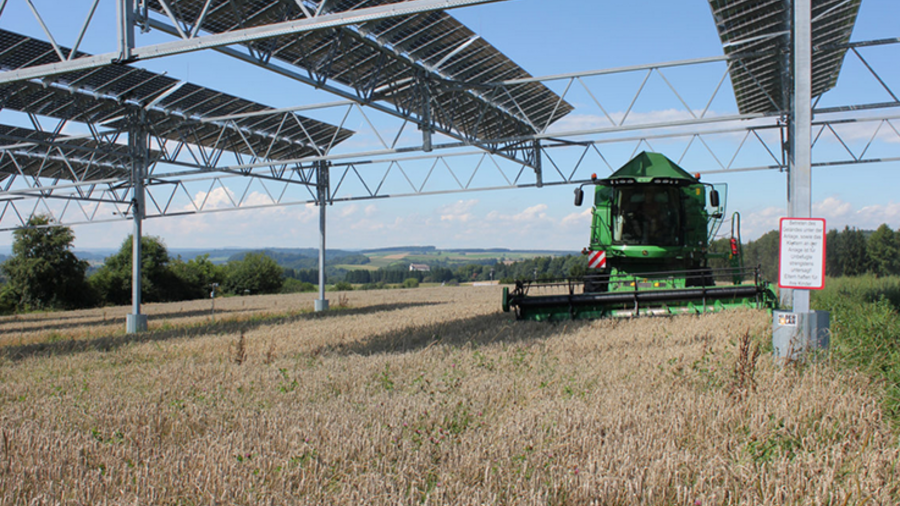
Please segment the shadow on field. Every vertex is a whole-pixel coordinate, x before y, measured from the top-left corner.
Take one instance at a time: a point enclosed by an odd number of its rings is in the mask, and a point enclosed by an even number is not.
[[[23,315],[18,314],[10,316],[6,316],[0,317],[0,326],[9,323],[25,323],[53,321],[83,319],[89,316],[83,315],[72,315],[66,316],[61,313],[47,312],[39,312],[37,313],[27,313]]]
[[[74,319],[74,317],[56,319],[52,318],[34,319],[29,321],[42,322],[44,325],[28,326],[17,328],[11,328],[0,325],[0,335],[31,332],[67,330],[71,329],[86,328],[105,325],[125,324],[126,319],[125,314],[118,314],[107,317],[101,318],[96,317],[75,322],[65,323],[54,323],[58,320]],[[193,310],[195,311],[172,312],[149,314],[150,319],[163,319],[168,317],[181,318],[186,318],[198,316],[206,316],[210,315],[210,310]],[[220,317],[258,311],[259,308],[245,308],[234,310],[216,310],[216,316]],[[21,323],[28,320],[12,320],[12,322]]]
[[[261,315],[251,315],[248,319],[212,322],[206,322],[194,325],[170,328],[154,329],[138,334],[123,334],[124,328],[113,334],[82,340],[71,339],[29,344],[0,347],[0,356],[14,361],[36,356],[59,356],[91,351],[110,351],[131,343],[155,342],[181,338],[223,334],[230,334],[252,330],[265,325],[275,325],[322,318],[337,318],[391,311],[412,307],[418,307],[445,304],[441,302],[411,302],[374,305],[360,308],[336,309],[322,313],[313,312]],[[151,321],[155,323],[161,315],[150,315]],[[54,326],[57,330],[61,326]],[[185,313],[174,313],[181,315]]]
[[[480,346],[495,343],[527,343],[541,341],[559,334],[561,326],[573,328],[592,324],[585,320],[558,324],[550,323],[513,321],[508,313],[498,313],[456,319],[434,324],[411,327],[375,335],[359,343],[323,346],[311,354],[328,353],[335,353],[343,355],[373,355],[383,353],[403,353],[427,348],[436,345],[456,347],[467,346]]]

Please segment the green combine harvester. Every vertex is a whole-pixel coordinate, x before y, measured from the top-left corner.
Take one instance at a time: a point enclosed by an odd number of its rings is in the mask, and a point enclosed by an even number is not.
[[[738,213],[732,216],[730,251],[717,254],[709,252],[709,243],[724,222],[725,205],[720,195],[726,188],[703,183],[661,154],[643,152],[605,179],[599,179],[594,175],[591,180],[575,190],[575,204],[580,207],[584,195],[583,186],[594,186],[594,203],[590,246],[581,252],[588,256],[589,274],[583,277],[551,280],[518,280],[513,289],[503,288],[503,311],[514,311],[518,319],[549,321],[611,317],[714,312],[736,307],[775,308],[777,300],[771,286],[761,278],[759,268],[743,268],[742,263]],[[712,268],[708,261],[715,256],[724,258],[726,267]]]

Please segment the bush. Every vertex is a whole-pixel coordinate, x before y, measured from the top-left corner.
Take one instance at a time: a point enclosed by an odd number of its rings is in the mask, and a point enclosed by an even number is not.
[[[213,284],[223,284],[225,271],[223,267],[215,264],[209,260],[209,254],[203,254],[185,262],[178,258],[169,263],[170,270],[180,281],[180,293],[168,296],[173,300],[180,300],[201,299],[209,296]]]
[[[282,268],[270,257],[262,253],[249,253],[240,261],[230,261],[227,265],[223,287],[224,291],[235,294],[241,294],[248,290],[252,294],[278,293],[281,289],[284,282]]]
[[[344,281],[340,281],[342,282],[335,283],[333,287],[334,292],[335,291],[352,291],[353,287],[351,283]]]
[[[296,293],[315,292],[317,289],[316,285],[306,282],[291,278],[286,278],[282,287],[280,293]]]
[[[900,315],[897,310],[900,305],[900,277],[878,278],[870,275],[856,278],[827,278],[825,290],[813,294],[813,308],[830,311],[832,337],[831,342],[831,353],[838,365],[860,371],[880,381],[884,386],[884,410],[896,425],[900,422]]]
[[[141,296],[143,302],[165,302],[189,299],[192,295],[184,293],[182,281],[170,267],[170,258],[166,247],[161,238],[150,236],[141,236]],[[102,301],[107,304],[126,305],[132,301],[132,238],[130,234],[124,241],[118,252],[105,259],[105,263],[90,277],[89,281]]]
[[[416,278],[408,278],[403,281],[402,287],[407,288],[417,288],[419,285],[419,280]]]

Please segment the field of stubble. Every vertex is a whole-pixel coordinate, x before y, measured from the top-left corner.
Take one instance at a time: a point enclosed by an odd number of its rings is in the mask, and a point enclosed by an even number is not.
[[[309,315],[314,294],[219,299],[215,324],[210,322],[209,301],[146,306],[152,330],[136,339],[123,335],[125,308],[0,318],[0,504],[593,504],[700,505],[729,504],[895,504],[899,498],[898,445],[879,409],[878,389],[861,376],[837,371],[825,360],[810,366],[774,367],[768,354],[755,355],[755,345],[769,339],[770,318],[765,312],[745,311],[701,316],[545,324],[516,322],[500,311],[497,287],[452,287],[348,293],[345,307],[322,315]]]

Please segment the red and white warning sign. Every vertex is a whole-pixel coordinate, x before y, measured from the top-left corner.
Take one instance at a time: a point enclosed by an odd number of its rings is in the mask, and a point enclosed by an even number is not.
[[[600,268],[606,268],[606,256],[605,251],[591,251],[589,257],[589,267],[597,269]]]
[[[826,235],[826,227],[825,220],[820,218],[780,218],[780,235],[779,288],[823,290],[825,279]]]

